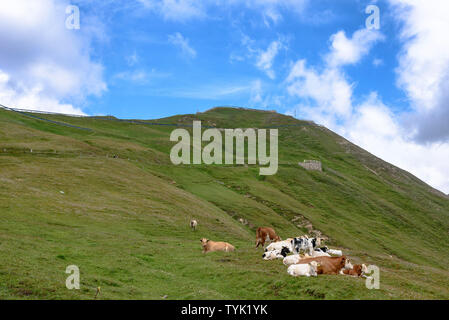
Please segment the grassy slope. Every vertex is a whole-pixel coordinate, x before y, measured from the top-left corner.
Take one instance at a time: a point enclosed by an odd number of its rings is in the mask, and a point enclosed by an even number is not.
[[[156,121],[166,123],[191,124],[192,119],[199,119],[206,125],[228,128],[290,125],[279,129],[279,172],[274,176],[260,178],[256,166],[172,166],[168,156],[171,146],[169,135],[173,127],[143,125],[97,118],[77,118],[45,114],[44,118],[93,129],[89,131],[65,127],[0,109],[0,298],[92,298],[98,285],[102,287],[102,298],[160,298],[167,295],[169,299],[242,298],[318,299],[401,298],[449,298],[448,262],[449,200],[411,175],[374,157],[323,127],[274,113],[246,110],[218,108],[202,114],[178,116]],[[363,280],[348,277],[324,276],[313,279],[294,279],[286,275],[286,269],[280,261],[261,261],[261,252],[254,249],[254,227],[261,225],[273,225],[282,237],[295,236],[305,232],[304,226],[294,221],[297,216],[304,217],[330,238],[329,243],[346,251],[353,261],[375,264],[381,268],[381,290],[366,290]],[[237,252],[202,255],[199,241],[201,237],[228,241],[237,246]],[[81,291],[65,289],[65,267],[70,264],[79,265],[81,272]],[[297,162],[306,159],[320,159],[324,167],[324,172],[311,172],[298,167]],[[187,224],[192,216],[199,220],[199,230],[191,233]],[[251,225],[245,226],[236,221],[241,217],[247,219]]]

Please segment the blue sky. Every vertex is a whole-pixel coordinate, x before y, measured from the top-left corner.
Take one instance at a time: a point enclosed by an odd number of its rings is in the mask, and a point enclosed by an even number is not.
[[[205,14],[191,17],[184,14],[170,18],[138,1],[115,11],[110,7],[117,7],[119,3],[100,6],[78,2],[81,13],[81,30],[83,25],[82,14],[100,16],[104,22],[102,28],[108,39],[93,42],[92,50],[105,68],[104,76],[108,89],[100,97],[91,96],[82,108],[84,112],[91,114],[111,114],[122,117],[152,118],[206,110],[214,105],[234,105],[277,110],[284,113],[297,102],[286,93],[284,82],[293,63],[300,59],[306,59],[309,63],[319,65],[329,46],[329,39],[337,30],[343,30],[349,35],[365,26],[367,1],[348,1],[317,1],[312,4],[300,1],[303,5],[276,6],[275,9],[281,17],[277,22],[267,17],[264,8],[253,10],[244,3],[230,5],[201,7]],[[394,67],[397,63],[395,56],[400,46],[396,36],[397,28],[380,2],[379,9],[385,13],[382,17],[382,33],[386,35],[385,41],[374,46],[369,56],[365,57],[356,65],[347,68],[348,77],[356,82],[355,96],[369,94],[374,88],[382,93],[384,98],[397,104],[405,98],[403,92],[395,87]],[[277,54],[272,60],[271,77],[257,62],[259,57],[273,42],[281,44]],[[373,65],[373,59],[378,59],[380,66]],[[255,99],[260,90],[262,101]],[[408,107],[402,103],[400,107]]]
[[[434,187],[449,194],[449,36],[449,0],[418,1],[412,0],[106,0],[17,0],[0,2],[0,102],[7,106],[58,112],[148,119],[207,110],[213,106],[230,105],[272,110],[322,124],[381,158],[411,172]],[[369,5],[378,6],[380,15],[379,29],[367,29],[365,8]],[[74,11],[66,11],[69,5],[75,5],[80,15],[80,29],[67,28],[67,20]]]

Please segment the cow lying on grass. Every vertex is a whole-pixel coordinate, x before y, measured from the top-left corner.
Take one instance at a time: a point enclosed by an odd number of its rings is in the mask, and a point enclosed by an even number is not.
[[[304,255],[296,254],[291,255],[287,256],[283,259],[283,264],[287,266],[294,264],[298,264],[301,259],[308,258],[312,258],[306,252]]]
[[[314,251],[312,256],[306,253],[303,256],[299,254],[295,254],[287,256],[283,259],[283,264],[287,266],[294,264],[298,264],[300,260],[306,258],[323,257],[332,257],[327,253],[319,251]]]
[[[352,269],[342,269],[339,274],[343,274],[352,276],[356,277],[360,277],[366,273],[367,272],[367,268],[365,264],[355,264]]]
[[[276,250],[282,250],[284,247],[288,249],[288,252],[292,252],[293,250],[291,243],[291,238],[285,240],[272,243],[266,247],[265,252]]]
[[[331,249],[326,246],[325,247],[317,248],[315,248],[315,251],[319,251],[333,255],[338,256],[342,256],[342,252],[341,250]]]
[[[318,250],[314,250],[311,257],[319,257],[323,256],[327,257],[331,257],[331,255],[325,252],[319,251]]]
[[[265,260],[269,260],[282,259],[285,257],[280,253],[282,252],[278,250],[274,250],[272,251],[264,252],[262,256],[262,258]]]
[[[319,267],[317,261],[313,261],[306,264],[294,264],[289,266],[287,272],[292,276],[304,276],[308,277],[313,276],[317,277],[317,271]]]
[[[353,267],[352,265],[346,257],[347,256],[335,257],[328,257],[322,256],[324,257],[316,257],[300,259],[298,264],[307,264],[315,260],[319,265],[317,269],[317,274],[339,274],[342,269],[352,269]]]
[[[290,255],[285,257],[283,260],[283,264],[287,266],[288,266],[299,263],[300,259],[301,261],[301,256],[298,254],[293,254],[295,255]]]
[[[223,251],[228,252],[233,251],[236,249],[232,245],[226,242],[217,242],[209,240],[203,237],[200,241],[202,244],[203,249],[203,253],[211,252],[216,251]]]
[[[262,255],[262,258],[265,260],[284,259],[290,251],[289,250],[287,247],[283,247],[281,250],[277,250],[267,251]]]

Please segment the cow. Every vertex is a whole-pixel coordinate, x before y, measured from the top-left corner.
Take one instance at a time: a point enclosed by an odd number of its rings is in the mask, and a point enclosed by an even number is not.
[[[287,253],[294,251],[291,245],[291,238],[289,238],[289,239],[272,243],[266,247],[265,251],[280,250],[282,250],[284,247],[289,250],[288,251]]]
[[[266,241],[281,241],[281,239],[276,233],[274,229],[269,227],[259,227],[256,232],[256,249],[261,244],[263,249]]]
[[[324,252],[320,251],[314,251],[311,257],[306,253],[302,258],[300,254],[295,254],[285,257],[283,260],[283,264],[287,266],[288,266],[292,264],[296,264],[300,262],[298,261],[304,258],[314,257],[318,257],[325,256],[330,257],[330,255]]]
[[[288,249],[284,247],[282,250],[276,250],[264,252],[262,256],[263,259],[266,260],[282,259],[286,256],[288,252],[287,251]]]
[[[314,250],[312,254],[312,257],[316,257],[325,256],[330,257],[331,255],[325,252],[320,251],[316,250]]]
[[[297,264],[301,258],[302,257],[298,254],[293,254],[295,255],[290,255],[285,257],[283,260],[283,264],[287,266],[289,266],[293,264]]]
[[[319,267],[317,262],[316,261],[312,261],[306,264],[294,264],[289,266],[287,270],[288,274],[292,276],[304,276],[308,277],[313,276],[317,277],[317,271]]]
[[[290,254],[291,250],[287,247],[282,247],[281,251],[281,255],[284,257],[286,257],[289,252]]]
[[[297,264],[307,264],[315,260],[319,265],[317,271],[318,274],[339,274],[342,269],[349,267],[350,263],[346,256],[339,257],[319,257],[305,258],[300,260]]]
[[[311,256],[313,255],[314,248],[315,248],[320,245],[321,238],[308,238],[307,236],[303,236],[301,237],[297,237],[292,240],[291,243],[293,249],[293,253],[298,254],[299,254],[301,250],[305,251],[306,252]]]
[[[282,257],[279,250],[274,250],[272,251],[264,252],[262,256],[263,260],[272,260],[276,259],[280,256]]]
[[[223,251],[227,252],[234,251],[235,247],[230,244],[226,242],[217,242],[209,240],[203,237],[200,241],[202,245],[203,249],[203,253],[218,251]]]
[[[329,254],[338,256],[342,256],[343,254],[341,250],[333,249],[331,249],[326,246],[318,248],[315,248],[316,251],[321,251]]]
[[[364,264],[357,264],[352,267],[354,268],[348,269],[342,269],[340,272],[340,274],[351,275],[349,276],[359,277],[363,276],[366,273],[367,269],[366,265]]]
[[[341,256],[343,255],[342,250],[330,249],[328,251],[329,254],[337,256]]]
[[[193,219],[190,221],[190,226],[193,231],[195,231],[198,224],[197,220]]]

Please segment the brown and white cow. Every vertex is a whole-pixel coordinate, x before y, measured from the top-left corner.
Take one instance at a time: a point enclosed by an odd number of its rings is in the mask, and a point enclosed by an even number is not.
[[[349,260],[345,256],[337,257],[329,257],[324,256],[320,257],[308,258],[300,259],[297,264],[302,264],[309,263],[312,261],[316,261],[319,265],[317,271],[318,274],[339,274],[341,270],[345,268],[349,264]]]
[[[217,242],[209,240],[205,238],[203,238],[199,241],[201,241],[203,249],[203,253],[218,251],[223,251],[228,252],[233,251],[236,249],[232,245],[226,242]]]
[[[352,269],[342,269],[339,274],[343,274],[352,276],[356,277],[360,277],[365,273],[367,268],[365,264],[359,265],[356,264],[355,266],[354,264]]]
[[[281,241],[281,239],[276,233],[274,229],[269,227],[259,227],[256,232],[256,248],[261,244],[263,248],[264,246],[266,241]]]

